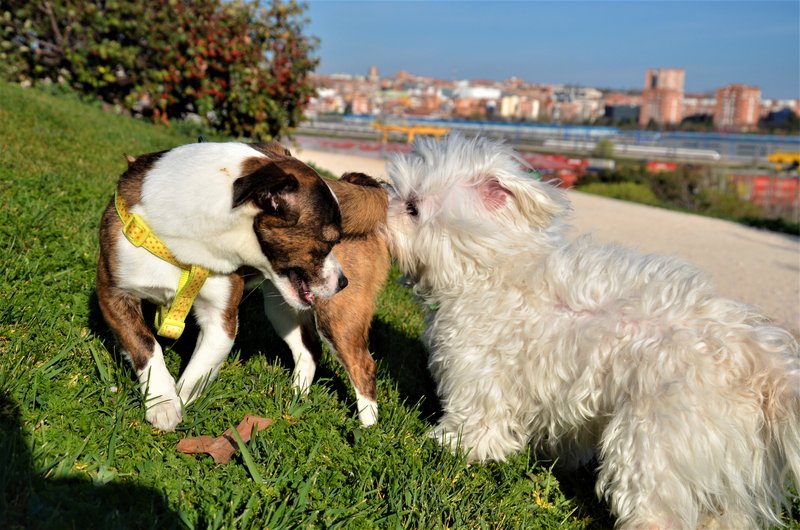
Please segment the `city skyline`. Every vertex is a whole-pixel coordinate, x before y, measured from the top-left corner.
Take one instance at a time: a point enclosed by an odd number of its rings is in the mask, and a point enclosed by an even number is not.
[[[385,76],[404,69],[419,75],[451,80],[468,79],[501,80],[516,77],[532,83],[565,84],[640,91],[644,83],[644,74],[648,68],[677,67],[686,69],[686,92],[711,92],[727,84],[738,83],[759,86],[765,99],[800,99],[800,1],[719,1],[697,2],[675,1],[457,2],[347,2],[338,0],[309,2],[307,32],[319,38],[320,74],[346,73],[365,75],[368,67],[375,64]]]

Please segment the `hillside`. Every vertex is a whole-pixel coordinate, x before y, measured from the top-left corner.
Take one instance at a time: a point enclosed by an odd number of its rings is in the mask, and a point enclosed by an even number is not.
[[[195,141],[195,137],[102,111],[97,106],[0,83],[0,247],[3,259],[0,280],[0,454],[5,456],[0,477],[0,528],[344,528],[503,528],[600,529],[613,526],[605,506],[595,498],[592,470],[555,474],[530,451],[502,463],[467,467],[461,459],[441,450],[427,435],[439,411],[420,339],[424,315],[394,272],[381,296],[370,339],[378,367],[379,425],[366,430],[359,425],[347,376],[329,354],[325,355],[308,398],[292,394],[290,353],[265,323],[259,292],[246,294],[235,350],[207,394],[188,408],[178,433],[159,433],[144,421],[144,406],[130,367],[120,356],[97,307],[94,286],[98,220],[125,165],[123,153],[140,154]],[[226,465],[215,465],[210,458],[176,453],[176,442],[184,436],[217,435],[239,422],[246,413],[273,418],[273,425],[257,435]],[[193,348],[196,329],[177,342],[164,342],[167,364],[175,375]],[[791,529],[800,530],[798,509],[788,516]]]
[[[357,421],[352,390],[340,366],[326,354],[308,398],[296,398],[290,388],[291,358],[282,342],[267,328],[258,292],[246,297],[234,352],[207,394],[189,407],[178,433],[159,433],[143,420],[143,402],[129,366],[120,356],[97,307],[93,289],[98,219],[125,164],[123,154],[153,151],[196,140],[166,129],[108,113],[72,99],[0,84],[0,235],[3,260],[0,297],[0,452],[6,457],[0,475],[0,528],[84,528],[89,520],[94,528],[411,528],[476,527],[607,528],[607,510],[594,499],[591,476],[562,477],[571,493],[563,493],[555,476],[527,453],[504,464],[468,467],[426,437],[438,409],[419,338],[423,314],[394,275],[381,297],[371,336],[371,347],[379,364],[379,426],[364,431]],[[174,447],[181,436],[218,435],[247,414],[269,417],[275,421],[226,466],[216,466],[210,458],[177,454]],[[164,343],[168,366],[176,374],[194,345],[192,331],[175,344]]]

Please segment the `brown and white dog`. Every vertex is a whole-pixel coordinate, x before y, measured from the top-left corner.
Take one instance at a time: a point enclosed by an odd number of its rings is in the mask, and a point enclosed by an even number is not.
[[[266,312],[274,328],[291,349],[294,360],[293,386],[302,393],[307,392],[315,373],[316,361],[321,355],[320,335],[347,371],[356,394],[359,419],[367,427],[377,422],[376,375],[375,364],[368,349],[368,334],[375,305],[375,300],[388,275],[390,260],[384,234],[388,204],[388,193],[372,177],[359,173],[347,173],[339,180],[326,180],[339,200],[342,216],[342,239],[334,248],[334,253],[348,279],[348,287],[332,297],[318,300],[311,311],[284,303],[273,284],[265,281],[262,287]]]
[[[304,310],[341,290],[348,282],[332,250],[342,237],[342,214],[331,188],[313,169],[295,158],[279,143],[250,145],[235,142],[193,144],[129,159],[129,169],[120,177],[117,192],[132,213],[138,214],[180,263],[200,266],[212,271],[195,298],[192,310],[201,332],[191,359],[177,385],[165,366],[162,350],[142,316],[141,299],[165,306],[174,298],[182,270],[130,242],[122,233],[122,223],[112,198],[101,219],[100,248],[96,287],[100,309],[135,371],[147,403],[146,417],[157,429],[173,430],[182,418],[182,406],[196,398],[204,386],[214,379],[231,349],[237,329],[237,309],[244,287],[244,278],[238,271],[243,265],[255,268],[294,310]]]

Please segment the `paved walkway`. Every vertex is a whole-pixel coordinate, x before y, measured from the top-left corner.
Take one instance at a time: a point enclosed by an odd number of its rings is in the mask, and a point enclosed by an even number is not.
[[[710,272],[720,292],[724,295],[757,306],[772,319],[800,335],[800,238],[751,228],[730,222],[609,199],[569,190],[568,197],[573,202],[572,235],[590,232],[597,241],[619,243],[642,251],[679,256]],[[306,150],[295,153],[300,159],[311,162],[338,175],[348,171],[360,171],[381,179],[386,179],[385,160],[316,151]]]

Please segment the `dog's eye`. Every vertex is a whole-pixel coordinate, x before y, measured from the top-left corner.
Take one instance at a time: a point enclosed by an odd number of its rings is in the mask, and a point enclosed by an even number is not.
[[[419,212],[418,211],[416,203],[414,200],[408,200],[406,203],[406,211],[409,215],[413,217],[417,217]]]

